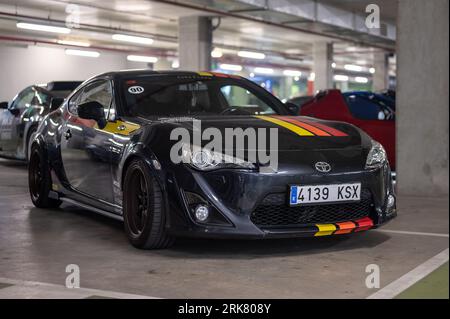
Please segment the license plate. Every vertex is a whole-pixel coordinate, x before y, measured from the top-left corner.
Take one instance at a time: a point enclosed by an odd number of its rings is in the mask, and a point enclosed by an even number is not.
[[[361,183],[353,183],[349,184],[318,185],[302,186],[295,185],[290,186],[290,199],[289,201],[290,205],[333,202],[342,202],[359,201],[361,193]]]

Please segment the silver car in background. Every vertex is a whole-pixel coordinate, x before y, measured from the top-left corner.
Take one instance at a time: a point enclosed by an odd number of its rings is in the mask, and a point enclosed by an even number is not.
[[[28,146],[35,131],[45,115],[59,107],[66,97],[77,87],[82,83],[78,81],[57,81],[41,85],[33,85],[26,88],[16,95],[11,103],[5,102],[0,102],[0,157],[21,160],[28,160]]]

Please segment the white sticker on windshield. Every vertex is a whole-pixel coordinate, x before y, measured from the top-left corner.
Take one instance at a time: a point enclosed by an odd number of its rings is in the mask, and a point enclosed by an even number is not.
[[[132,94],[139,94],[144,92],[144,88],[141,86],[132,86],[128,88],[128,92]]]

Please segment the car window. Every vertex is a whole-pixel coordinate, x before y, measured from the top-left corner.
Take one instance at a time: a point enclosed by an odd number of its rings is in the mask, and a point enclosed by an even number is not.
[[[105,115],[108,119],[111,104],[112,100],[112,88],[110,82],[101,80],[103,81],[97,81],[86,86],[73,95],[70,99],[68,105],[69,110],[72,114],[77,115],[77,108],[79,104],[95,101],[101,104],[104,108]]]
[[[33,106],[34,105],[39,105],[44,106],[49,107],[52,99],[52,96],[48,93],[43,92],[41,91],[37,91],[36,89],[35,95],[32,101]]]
[[[134,79],[124,79],[122,83],[122,91],[125,97],[127,112],[133,116],[149,117],[182,116],[194,116],[239,115],[272,114],[276,114],[278,107],[265,90],[242,81],[230,78],[200,77],[192,76],[138,77]]]
[[[235,85],[226,85],[222,86],[220,90],[225,99],[227,103],[227,107],[233,109],[242,109],[247,110],[251,113],[255,112],[252,110],[256,110],[261,114],[267,113],[274,114],[273,110],[263,101],[254,94],[242,87]]]
[[[28,88],[18,95],[18,96],[14,101],[10,108],[13,109],[24,109],[29,107],[34,97],[34,90],[30,88]]]
[[[366,120],[393,120],[395,117],[395,111],[390,107],[388,105],[377,99],[372,99],[368,97],[355,95],[356,94],[350,94],[345,97],[350,111],[354,117],[359,119]]]
[[[81,104],[95,101],[103,105],[106,117],[108,115],[112,99],[112,89],[111,85],[109,81],[97,81],[90,84],[85,87],[77,104]]]
[[[68,103],[68,106],[69,112],[75,115],[79,114],[78,113],[77,110],[78,102],[80,98],[82,93],[83,93],[83,89],[81,89],[71,97]]]

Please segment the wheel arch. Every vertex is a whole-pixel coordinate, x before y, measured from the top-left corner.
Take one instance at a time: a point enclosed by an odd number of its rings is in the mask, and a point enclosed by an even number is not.
[[[34,133],[36,133],[39,125],[39,122],[31,122],[31,124],[26,128],[26,132],[24,132],[23,145],[23,152],[25,156],[25,157],[28,161],[29,152],[34,144],[29,144],[31,138],[31,134],[33,131],[34,129]]]
[[[138,144],[130,151],[124,160],[121,166],[120,175],[120,181],[119,181],[122,192],[123,190],[123,185],[125,177],[126,172],[128,168],[132,161],[139,159],[145,162],[149,168],[151,173],[156,179],[163,192],[165,189],[163,173],[163,170],[155,168],[154,161],[158,161],[159,162],[155,154],[148,148],[142,145]]]
[[[142,145],[138,146],[126,157],[121,166],[121,170],[119,174],[120,178],[119,184],[122,194],[124,191],[124,183],[125,177],[127,170],[131,163],[135,160],[142,160],[146,164],[149,169],[150,173],[155,179],[161,190],[164,204],[167,209],[169,210],[166,216],[166,225],[170,225],[171,216],[170,215],[169,203],[169,199],[167,191],[167,187],[165,181],[165,173],[163,169],[156,169],[154,163],[155,160],[159,162],[154,153],[150,149],[145,147]]]

